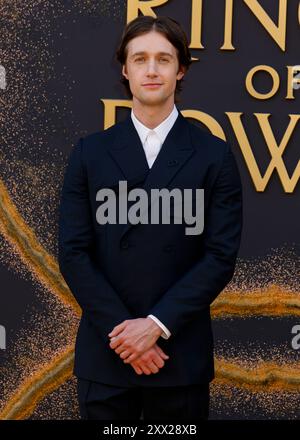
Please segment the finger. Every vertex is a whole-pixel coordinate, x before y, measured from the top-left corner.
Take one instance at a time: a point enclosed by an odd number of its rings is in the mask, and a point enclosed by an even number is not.
[[[142,370],[145,374],[150,375],[151,373],[150,369],[145,365],[144,364],[140,365],[140,366]]]
[[[151,363],[150,361],[147,365],[147,367],[150,369],[152,373],[156,373],[160,370],[159,369],[152,360]]]
[[[151,372],[147,365],[147,361],[141,359],[141,357],[140,356],[137,360],[132,363],[133,364],[137,366],[141,369],[143,373],[148,375],[152,373]]]
[[[165,359],[169,359],[169,356],[166,354],[164,352],[157,344],[156,349],[156,350],[159,354],[159,355]]]
[[[116,336],[122,331],[123,331],[126,326],[126,325],[125,321],[120,324],[114,327],[114,329],[107,335],[110,337]]]
[[[142,369],[138,366],[134,364],[131,364],[137,374],[139,375],[143,374],[143,373]]]
[[[170,358],[169,357],[163,350],[159,348],[159,354],[162,358],[166,360]]]
[[[123,341],[122,343],[120,337],[113,337],[109,345],[110,345],[110,347],[114,349],[122,345],[120,344],[123,344]]]
[[[132,354],[124,360],[124,363],[130,363],[138,358],[139,356],[140,355],[134,353]]]
[[[120,353],[120,357],[121,359],[125,359],[130,355],[130,351],[129,350],[125,350]]]
[[[161,355],[155,354],[152,359],[155,364],[158,368],[162,368],[163,367],[165,363],[163,359],[159,356]]]
[[[126,350],[128,350],[128,348],[124,347],[124,345],[122,344],[118,346],[117,347],[115,350],[116,353],[119,354]],[[129,351],[129,355],[131,352],[132,351]]]
[[[109,337],[114,336],[122,331],[126,327],[127,323],[124,321],[113,328],[112,332],[109,333]]]

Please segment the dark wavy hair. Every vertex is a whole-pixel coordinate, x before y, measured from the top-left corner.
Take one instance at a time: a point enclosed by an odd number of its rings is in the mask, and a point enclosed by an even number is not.
[[[163,34],[167,39],[176,49],[179,65],[184,66],[187,71],[192,62],[190,50],[189,51],[187,36],[179,23],[170,17],[160,16],[156,17],[148,16],[140,16],[128,23],[123,32],[120,43],[116,52],[116,59],[120,62],[122,66],[125,65],[127,56],[127,46],[130,41],[136,37],[153,31]],[[130,88],[128,80],[122,75],[120,81],[124,86],[129,97],[132,98],[132,94]],[[183,77],[181,80],[177,80],[175,94],[178,94],[182,89],[182,85]]]

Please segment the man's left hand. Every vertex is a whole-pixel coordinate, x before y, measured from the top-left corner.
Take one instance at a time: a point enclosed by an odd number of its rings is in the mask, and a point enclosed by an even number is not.
[[[108,335],[111,339],[110,346],[124,361],[124,363],[129,363],[141,356],[144,352],[153,346],[162,333],[162,329],[150,318],[142,318],[127,320],[114,327],[114,329]]]

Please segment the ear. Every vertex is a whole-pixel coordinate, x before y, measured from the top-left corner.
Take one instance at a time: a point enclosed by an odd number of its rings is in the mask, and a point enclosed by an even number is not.
[[[180,66],[176,77],[178,79],[176,80],[181,80],[185,74],[186,72],[186,67],[184,66]]]
[[[126,66],[125,63],[122,67],[122,75],[125,76],[126,79],[128,79],[127,73],[126,70]]]

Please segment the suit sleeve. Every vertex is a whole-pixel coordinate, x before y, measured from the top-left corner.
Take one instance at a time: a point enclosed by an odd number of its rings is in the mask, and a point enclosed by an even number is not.
[[[239,249],[242,227],[242,187],[239,172],[230,145],[226,144],[227,149],[224,153],[223,160],[213,187],[208,207],[205,213],[204,238],[205,253],[173,286],[171,286],[149,312],[158,318],[170,331],[173,337],[184,325],[198,316],[199,312],[208,307],[225,287],[233,276],[237,255]]]
[[[61,273],[75,298],[82,310],[101,337],[108,341],[108,335],[114,326],[131,317],[129,312],[116,292],[93,261],[92,254],[94,235],[89,199],[86,173],[82,158],[83,138],[78,143],[71,152],[65,173],[60,202],[59,217],[58,262]]]

